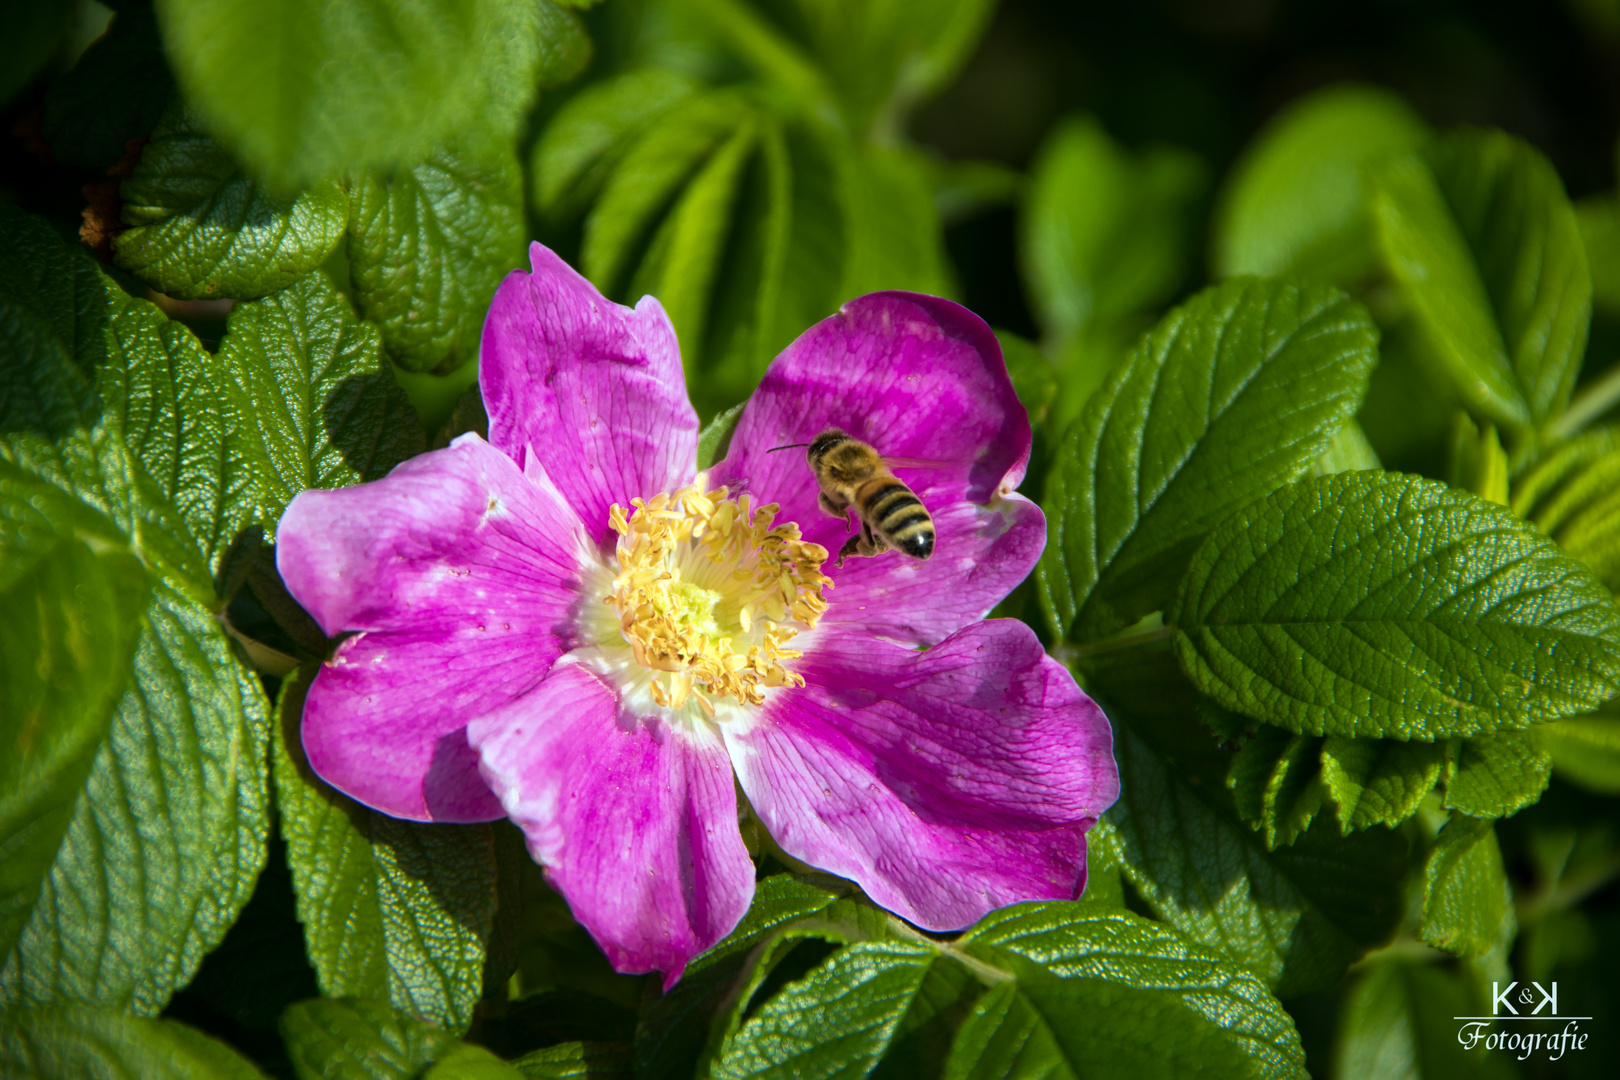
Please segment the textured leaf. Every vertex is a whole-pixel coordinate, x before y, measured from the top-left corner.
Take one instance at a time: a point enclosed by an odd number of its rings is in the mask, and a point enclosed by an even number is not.
[[[274,771],[280,818],[308,952],[324,995],[383,999],[454,1034],[466,1031],[482,991],[483,966],[494,915],[496,866],[493,840],[489,826],[424,825],[392,819],[364,808],[323,784],[306,765],[298,738],[298,725],[312,672],[307,667],[286,681],[279,706]]]
[[[1508,816],[1537,801],[1549,782],[1552,760],[1542,743],[1552,725],[1539,725],[1527,731],[1505,731],[1494,735],[1461,740],[1452,752],[1447,771],[1444,806],[1475,817],[1495,818]]]
[[[227,393],[238,415],[252,420],[239,426],[231,444],[252,469],[256,520],[271,534],[290,498],[306,488],[333,488],[380,477],[400,461],[423,450],[424,436],[406,398],[382,362],[377,331],[371,324],[358,322],[323,274],[311,274],[277,295],[238,307],[231,316],[219,356],[233,379]]]
[[[452,1036],[420,1020],[375,1001],[353,998],[341,1000],[314,1000],[289,1006],[278,1025],[298,1080],[415,1080],[430,1063],[456,1045]]]
[[[749,953],[781,927],[816,915],[837,900],[837,894],[782,873],[765,879],[757,885],[754,901],[738,927],[727,938],[691,962],[678,985],[641,1010],[633,1049],[638,1077],[690,1076],[702,1052],[714,1015],[730,1004],[731,990],[749,962]]]
[[[68,829],[24,932],[0,971],[0,1000],[12,1005],[76,1002],[126,1009],[145,1016],[159,1012],[173,991],[188,982],[205,954],[219,942],[249,897],[264,859],[269,810],[265,768],[269,718],[259,682],[240,666],[216,617],[164,584],[156,585],[141,625],[130,688],[120,701]]]
[[[1337,808],[1341,830],[1346,834],[1375,824],[1396,825],[1413,815],[1439,778],[1446,754],[1442,744],[1329,736],[1321,745],[1322,776]]]
[[[1474,1014],[1473,995],[1465,975],[1424,961],[1415,962],[1389,957],[1369,963],[1347,995],[1341,1012],[1333,1075],[1344,1080],[1384,1080],[1391,1077],[1420,1077],[1426,1080],[1502,1080],[1515,1075],[1500,1053],[1488,1053],[1482,1043],[1467,1051],[1457,1044],[1455,1016]]]
[[[498,137],[465,138],[408,169],[401,170],[386,179],[370,172],[355,184],[347,250],[359,314],[379,325],[389,358],[410,371],[452,371],[475,358],[484,317],[497,285],[508,272],[527,266],[522,205],[522,176],[510,141]]]
[[[264,1074],[222,1042],[176,1022],[141,1018],[115,1011],[76,1006],[58,1006],[46,1008],[18,1010],[0,1014],[0,1075],[35,1080],[263,1080]]]
[[[1064,1062],[1080,1075],[1175,1077],[1191,1074],[1227,1077],[1303,1077],[1304,1057],[1293,1022],[1259,978],[1186,941],[1170,929],[1128,913],[1093,913],[1073,903],[1022,904],[990,914],[956,946],[982,963],[1015,975],[1024,1007],[1017,1007],[1007,992],[992,990],[979,1001],[987,1017],[966,1025],[952,1056],[967,1058],[983,1044],[1000,1005],[1011,1005],[1000,1025],[1015,1031],[998,1034],[1005,1045],[1018,1027],[1047,1027],[1040,1041],[1056,1045]],[[1003,1075],[1001,1061],[987,1063],[979,1056],[980,1075]]]
[[[532,0],[436,0],[410,4],[395,0],[270,0],[245,7],[231,0],[156,0],[168,53],[187,98],[203,106],[208,124],[247,165],[282,189],[336,175],[346,169],[387,169],[416,162],[452,137],[482,129],[510,135],[537,87],[544,33],[540,9]]]
[[[1097,848],[1109,846],[1149,908],[1192,941],[1218,951],[1260,975],[1282,995],[1289,996],[1333,985],[1352,961],[1391,934],[1401,913],[1405,842],[1386,830],[1370,830],[1340,839],[1329,821],[1319,821],[1291,847],[1268,852],[1263,839],[1186,780],[1153,745],[1128,728],[1117,731],[1116,751],[1121,773],[1121,799],[1103,818],[1112,831],[1097,834]]]
[[[593,1042],[575,1042],[560,1044],[531,1052],[511,1063],[529,1080],[631,1080],[635,1073],[629,1048],[619,1043]]]
[[[162,292],[178,298],[254,298],[280,290],[323,263],[341,239],[347,214],[347,196],[336,180],[321,181],[295,197],[272,197],[235,162],[219,144],[203,132],[193,112],[178,103],[166,113],[143,150],[134,174],[120,186],[122,221],[130,228],[113,238],[115,262]]]
[[[1328,791],[1322,776],[1322,743],[1320,739],[1291,733],[1268,725],[1261,725],[1234,757],[1226,781],[1239,816],[1262,832],[1267,850],[1291,844],[1306,831],[1324,803]]]
[[[1539,730],[1543,745],[1550,757],[1553,768],[1562,776],[1585,788],[1604,794],[1620,794],[1620,718],[1610,708],[1598,714],[1571,718],[1543,726]]]
[[[1243,279],[1207,290],[1168,315],[1107,379],[1059,450],[1042,502],[1052,519],[1052,537],[1039,567],[1043,601],[1058,633],[1083,641],[1124,627],[1168,603],[1176,578],[1201,537],[1234,510],[1307,472],[1360,403],[1376,354],[1377,332],[1364,308],[1332,288]]]
[[[0,610],[9,614],[0,621],[0,954],[9,952],[29,919],[42,879],[51,866],[112,715],[128,681],[148,584],[147,575],[114,524],[88,507],[6,463],[0,461]]]
[[[253,481],[233,433],[244,424],[225,392],[230,377],[223,359],[210,355],[184,325],[170,320],[147,301],[121,301],[109,328],[115,347],[98,371],[97,388],[107,410],[115,419],[131,455],[178,511],[192,539],[199,544],[210,568],[216,568],[239,530],[253,521]]]
[[[1572,207],[1551,164],[1528,144],[1499,132],[1460,130],[1435,141],[1424,153],[1391,161],[1376,172],[1374,207],[1384,259],[1422,327],[1429,357],[1448,375],[1469,406],[1485,418],[1516,432],[1558,414],[1567,401],[1584,353],[1592,302],[1591,276]]]
[[[1169,301],[1186,270],[1192,245],[1192,212],[1206,182],[1202,162],[1187,152],[1163,148],[1132,155],[1117,145],[1089,116],[1067,119],[1049,136],[1032,169],[1021,225],[1021,267],[1043,329],[1061,342],[1095,324],[1110,324]]]
[[[1,208],[0,226],[15,241],[0,259],[0,325],[21,327],[33,345],[5,398],[0,457],[105,514],[152,576],[153,590],[141,620],[132,673],[24,931],[0,969],[0,1000],[13,1005],[80,1001],[154,1014],[190,977],[245,904],[265,856],[267,711],[261,687],[239,664],[210,606],[215,603],[211,574],[181,516],[122,443],[119,413],[105,415],[87,380],[103,364],[124,369],[123,337],[155,329],[148,309],[129,299],[79,253],[67,251],[48,229]]]
[[[162,52],[162,42],[152,7],[131,4],[115,14],[105,34],[89,46],[72,69],[54,80],[45,97],[44,132],[54,158],[74,164],[98,167],[113,166],[125,153],[127,140],[149,135],[178,91]]]
[[[791,1077],[797,1080],[865,1075],[888,1048],[899,1022],[910,1007],[937,953],[929,945],[894,942],[862,942],[841,950],[805,977],[771,998],[725,1043],[710,1075],[716,1080],[749,1077]]]
[[[1296,732],[1427,740],[1489,733],[1586,711],[1613,694],[1620,677],[1620,612],[1588,571],[1504,508],[1418,477],[1358,471],[1308,480],[1276,492],[1213,530],[1193,559],[1175,606],[1175,646],[1184,669],[1197,685],[1227,708]]]
[[[1425,942],[1460,956],[1480,961],[1489,974],[1505,973],[1506,956],[1517,930],[1513,900],[1492,821],[1455,814],[1440,832],[1424,871],[1422,921],[1418,932]]]
[[[1372,269],[1376,258],[1367,173],[1369,166],[1387,154],[1417,150],[1429,137],[1425,124],[1401,98],[1387,91],[1367,86],[1334,86],[1297,99],[1268,123],[1233,167],[1218,198],[1211,246],[1213,271],[1219,277],[1247,274],[1278,276],[1292,273],[1323,281],[1349,285]]]

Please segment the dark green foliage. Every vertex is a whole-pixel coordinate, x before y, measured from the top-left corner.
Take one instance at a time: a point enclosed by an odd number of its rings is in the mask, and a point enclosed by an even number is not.
[[[1013,0],[108,0],[12,4],[0,53],[0,88],[13,148],[0,156],[0,1075],[59,1080],[607,1080],[1177,1077],[1610,1076],[1607,1036],[1555,1063],[1462,1043],[1457,1018],[1490,1014],[1492,984],[1558,983],[1563,1013],[1612,1020],[1620,952],[1620,607],[1620,224],[1605,82],[1582,72],[1620,44],[1620,25],[1601,3],[1566,4],[1522,27],[1487,8],[1399,4],[1347,25],[1331,5],[1102,5]],[[300,491],[362,483],[485,422],[475,363],[489,299],[534,241],[551,246],[617,303],[655,295],[673,320],[701,429],[696,467],[725,458],[748,395],[785,345],[858,294],[893,288],[958,297],[992,324],[1035,435],[1021,495],[1041,502],[1049,540],[1037,569],[993,614],[1026,619],[1111,718],[1122,792],[1089,833],[1088,889],[1079,901],[1014,904],[952,933],[921,933],[841,880],[792,864],[742,808],[760,879],[743,922],[666,989],[658,976],[617,974],[508,822],[438,826],[390,819],[332,790],[309,769],[299,735],[304,697],[333,646],[277,577],[276,524]],[[1510,129],[1446,127],[1457,116],[1485,117]]]

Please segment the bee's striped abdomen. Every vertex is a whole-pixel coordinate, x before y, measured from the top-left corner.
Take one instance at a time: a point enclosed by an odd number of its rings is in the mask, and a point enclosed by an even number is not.
[[[860,500],[863,516],[891,546],[915,558],[926,559],[932,554],[935,541],[935,529],[931,518],[921,501],[905,484],[890,476],[874,483],[864,499]]]

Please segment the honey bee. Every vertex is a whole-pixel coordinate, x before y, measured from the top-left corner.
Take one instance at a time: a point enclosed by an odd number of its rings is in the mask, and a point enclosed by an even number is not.
[[[920,561],[931,557],[937,536],[932,518],[918,496],[889,469],[892,465],[930,467],[940,463],[884,457],[873,447],[836,428],[828,428],[807,444],[790,444],[773,450],[807,445],[806,457],[820,487],[819,504],[827,514],[844,520],[848,529],[848,509],[855,506],[862,526],[859,533],[848,540],[839,553],[836,566],[841,568],[847,556],[871,557],[892,548]]]

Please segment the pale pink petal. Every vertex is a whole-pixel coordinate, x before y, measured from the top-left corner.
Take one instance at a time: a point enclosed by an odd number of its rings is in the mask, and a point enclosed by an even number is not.
[[[821,634],[796,665],[808,685],[772,695],[755,724],[725,733],[740,782],[756,813],[784,851],[806,863],[856,881],[875,902],[930,930],[961,929],[996,907],[1025,900],[1072,899],[1083,891],[1086,867],[1085,832],[1118,795],[1109,722],[1021,622],[997,620],[973,625],[923,653],[850,634]]]
[[[563,662],[537,689],[469,725],[469,739],[481,756],[483,775],[513,821],[523,829],[531,855],[547,868],[548,877],[620,972],[664,971],[671,986],[691,958],[728,934],[747,910],[753,896],[754,870],[737,827],[734,783],[724,747],[711,733],[692,734],[622,712],[617,694],[583,665]]]
[[[541,244],[531,245],[532,272],[513,271],[498,288],[484,325],[479,380],[488,417],[490,443],[522,465],[531,455],[544,467],[598,542],[610,541],[609,506],[683,487],[694,475],[698,419],[687,398],[675,332],[657,299],[645,296],[633,310],[604,299],[594,286]]]

